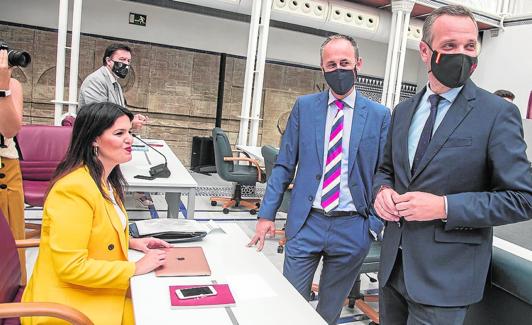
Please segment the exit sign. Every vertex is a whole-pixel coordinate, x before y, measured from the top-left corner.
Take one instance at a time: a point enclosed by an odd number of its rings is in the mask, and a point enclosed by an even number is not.
[[[129,23],[132,24],[142,26],[146,26],[147,16],[145,15],[134,13],[130,13],[129,16]]]

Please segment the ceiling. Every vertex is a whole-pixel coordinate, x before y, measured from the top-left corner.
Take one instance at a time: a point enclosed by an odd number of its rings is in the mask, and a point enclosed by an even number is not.
[[[416,18],[423,20],[426,16],[432,12],[435,7],[445,4],[445,2],[436,0],[426,0],[424,1],[416,1],[413,9],[412,10],[411,17]],[[491,29],[498,26],[498,19],[494,16],[487,16],[483,15],[475,14],[480,31],[481,30]],[[346,0],[349,2],[361,4],[371,7],[382,9],[386,9],[391,10],[391,0]]]

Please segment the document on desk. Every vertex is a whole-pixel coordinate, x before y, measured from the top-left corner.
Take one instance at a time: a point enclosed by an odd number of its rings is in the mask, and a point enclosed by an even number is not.
[[[278,296],[263,278],[258,275],[254,274],[236,274],[225,277],[230,286],[236,301],[240,302]]]
[[[191,233],[200,232],[205,232],[208,234],[214,232],[226,233],[224,231],[215,221],[211,220],[206,223],[201,223],[195,220],[177,219],[171,219],[159,218],[157,219],[151,219],[134,222],[137,228],[140,236],[147,236],[164,232],[187,232]]]

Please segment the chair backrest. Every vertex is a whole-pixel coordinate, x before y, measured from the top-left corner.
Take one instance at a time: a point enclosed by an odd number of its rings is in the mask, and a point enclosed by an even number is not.
[[[64,158],[71,140],[72,134],[72,128],[64,126],[30,125],[24,125],[19,132],[17,136],[19,146],[21,150],[23,158],[20,163],[23,180],[46,181],[50,180],[60,161]]]
[[[233,170],[234,163],[230,161],[224,161],[225,157],[233,157],[231,146],[229,142],[228,138],[221,128],[215,127],[212,131],[213,142],[214,148],[216,169],[218,174],[222,179],[226,180],[230,177],[229,173]]]
[[[13,302],[19,289],[21,273],[20,263],[18,253],[15,245],[15,241],[9,226],[1,210],[0,211],[0,260],[2,261],[0,264],[0,303],[4,303]]]
[[[263,156],[266,175],[267,180],[270,176],[274,165],[277,159],[277,157],[279,153],[279,149],[269,145],[266,145],[261,148],[262,157]]]

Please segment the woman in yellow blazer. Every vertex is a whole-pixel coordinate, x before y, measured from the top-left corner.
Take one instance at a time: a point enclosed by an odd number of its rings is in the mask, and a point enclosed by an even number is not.
[[[170,246],[165,242],[154,238],[138,239],[129,238],[126,213],[122,204],[124,195],[123,186],[125,182],[118,165],[130,160],[132,138],[130,132],[133,116],[129,110],[113,103],[96,103],[81,108],[74,124],[73,137],[64,161],[59,165],[44,206],[41,239],[39,253],[31,279],[23,295],[22,301],[28,302],[37,301],[62,303],[78,309],[90,318],[94,324],[134,324],[131,303],[127,293],[130,279],[133,275],[150,272],[164,263],[165,252],[156,248]],[[58,319],[44,317],[21,318],[23,324],[63,324]],[[146,252],[145,256],[136,263],[127,261],[128,247]]]

